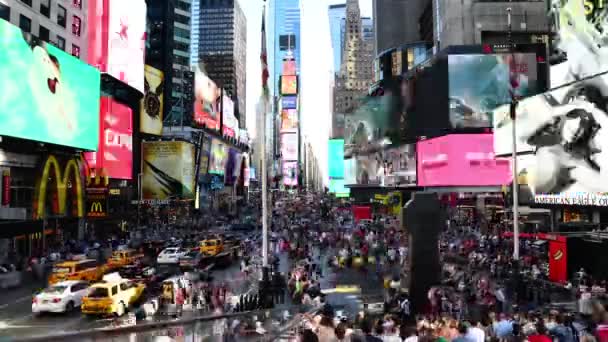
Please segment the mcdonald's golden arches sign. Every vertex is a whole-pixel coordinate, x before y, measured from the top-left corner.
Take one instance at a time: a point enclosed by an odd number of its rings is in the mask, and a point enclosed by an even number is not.
[[[83,171],[81,172],[82,162],[77,158],[70,158],[60,163],[55,155],[49,155],[44,162],[38,180],[34,198],[33,211],[34,219],[42,219],[46,216],[47,210],[47,199],[51,197],[52,209],[52,214],[61,216],[84,217]],[[72,213],[66,213],[68,194],[70,195],[72,206]]]

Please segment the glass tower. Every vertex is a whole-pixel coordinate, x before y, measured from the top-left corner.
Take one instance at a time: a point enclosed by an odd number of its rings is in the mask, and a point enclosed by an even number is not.
[[[301,44],[300,33],[301,21],[300,0],[270,0],[267,17],[267,46],[270,78],[269,85],[273,95],[279,95],[278,86],[278,82],[282,69],[283,61],[290,50],[295,59],[297,73],[299,74],[301,60],[300,49]]]

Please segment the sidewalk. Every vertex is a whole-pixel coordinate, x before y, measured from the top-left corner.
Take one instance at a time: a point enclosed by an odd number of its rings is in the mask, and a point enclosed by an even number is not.
[[[10,305],[17,303],[23,302],[26,298],[31,300],[33,294],[44,287],[44,282],[41,280],[34,280],[32,274],[28,272],[23,272],[22,278],[22,282],[21,286],[14,288],[4,290],[0,292],[0,310]]]

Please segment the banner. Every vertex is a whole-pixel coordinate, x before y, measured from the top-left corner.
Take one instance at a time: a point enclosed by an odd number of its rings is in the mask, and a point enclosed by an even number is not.
[[[394,148],[386,150],[384,154],[384,168],[385,178],[384,180],[385,186],[414,186],[418,183],[416,177],[417,171],[415,143]]]
[[[336,179],[344,179],[344,139],[330,139],[328,142],[328,164],[329,172],[328,170],[330,180],[335,178]]]
[[[298,160],[298,133],[287,133],[281,135],[281,147],[282,159],[290,161]]]
[[[281,99],[281,107],[283,110],[288,109],[297,109],[297,101],[298,97],[296,96],[282,96]]]
[[[155,135],[162,135],[163,121],[164,91],[164,76],[163,72],[148,65],[145,66],[144,91],[144,97],[141,102],[140,119],[140,132]]]
[[[296,161],[283,161],[283,167],[282,171],[283,177],[283,184],[287,186],[297,186],[298,184],[298,162]]]
[[[211,130],[220,131],[220,113],[221,90],[197,65],[195,72],[195,93],[194,116],[194,120],[196,124],[202,127],[203,126]]]
[[[234,109],[234,103],[232,99],[226,95],[222,95],[222,120],[223,118],[222,134],[233,138],[237,136],[238,132],[238,121],[235,116]]]
[[[46,217],[47,210],[46,205],[49,194],[53,203],[52,214],[65,216],[84,217],[84,195],[83,191],[84,173],[79,160],[71,158],[60,164],[57,158],[53,155],[49,155],[43,164],[38,179],[34,197],[33,212],[34,219],[42,219]],[[68,193],[69,190],[72,201],[73,213],[66,213]],[[48,187],[51,180],[51,188]]]
[[[212,174],[223,175],[225,171],[225,166],[227,161],[228,155],[227,147],[221,140],[212,138],[211,143],[211,147],[209,163],[209,173]]]
[[[195,160],[194,153],[194,145],[181,141],[159,141],[155,142],[143,142],[142,145],[142,174],[143,172],[142,183],[143,200],[154,199],[162,200],[167,199],[193,199],[195,186],[194,173]]]
[[[567,250],[567,246],[566,239],[560,236],[561,239],[557,240],[553,240],[549,241],[549,280],[560,283],[566,283],[568,280]]]
[[[298,92],[298,77],[296,76],[281,76],[281,95],[296,95]]]

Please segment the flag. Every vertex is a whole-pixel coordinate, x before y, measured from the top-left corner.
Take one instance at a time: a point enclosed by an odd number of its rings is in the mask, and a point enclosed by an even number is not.
[[[261,39],[261,54],[260,59],[261,57],[262,75],[262,100],[267,102],[269,97],[268,81],[269,75],[267,59],[266,35],[265,22],[265,7],[263,10],[262,20]]]

